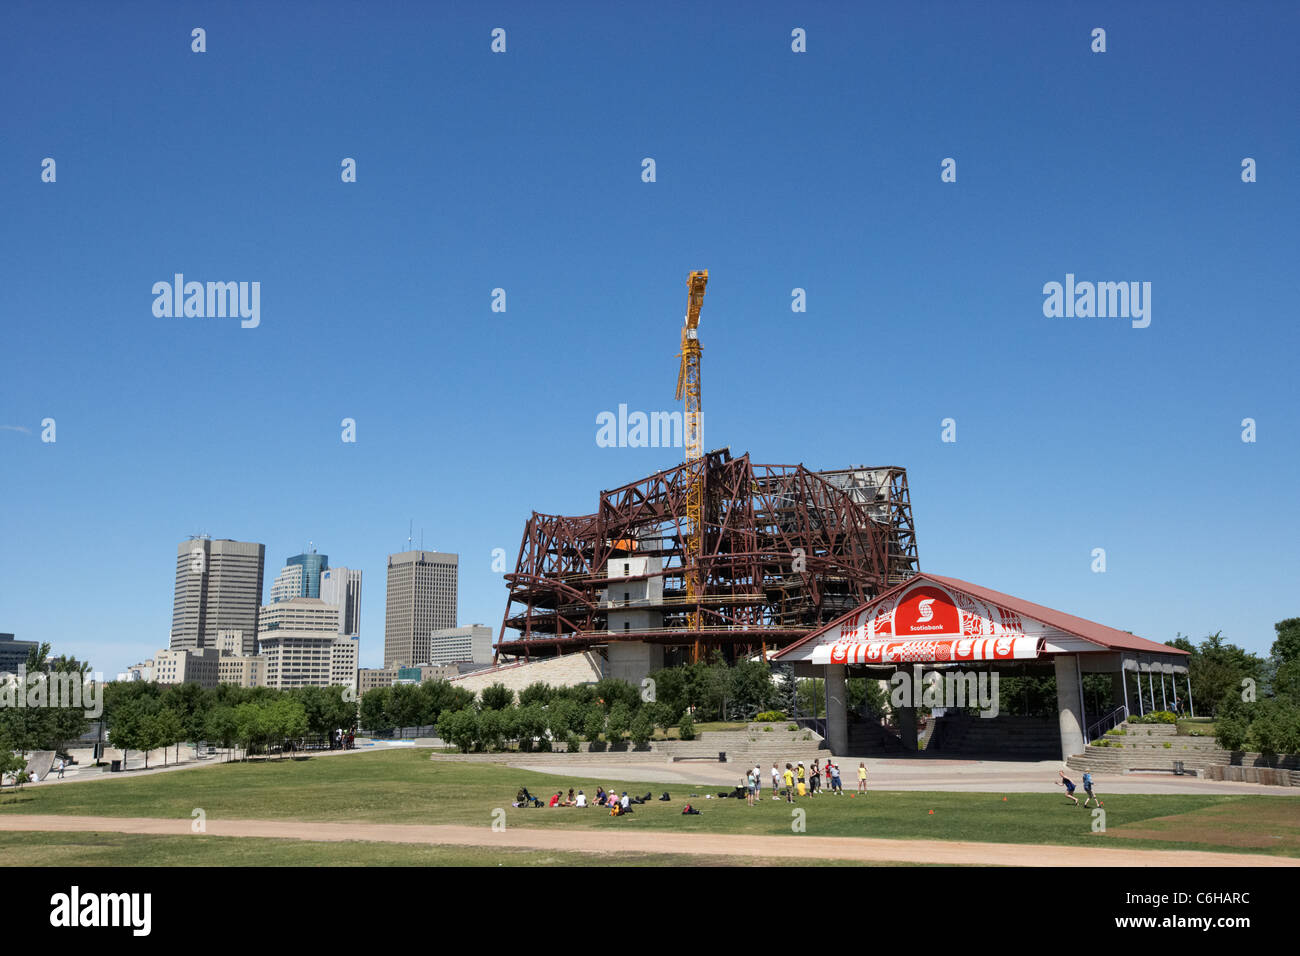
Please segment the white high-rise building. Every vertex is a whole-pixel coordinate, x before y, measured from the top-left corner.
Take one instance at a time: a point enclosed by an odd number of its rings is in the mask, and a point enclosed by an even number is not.
[[[287,565],[280,571],[272,585],[269,599],[272,604],[288,600],[302,595],[303,569],[302,565]]]
[[[361,599],[362,571],[343,567],[322,570],[320,578],[320,598],[328,604],[337,608],[339,612],[339,624],[338,633],[345,636],[360,638]]]
[[[258,638],[259,654],[265,661],[265,685],[277,689],[311,686],[325,687],[339,685],[355,689],[357,680],[358,642],[355,638],[339,635],[339,609],[318,598],[298,597],[262,607]]]

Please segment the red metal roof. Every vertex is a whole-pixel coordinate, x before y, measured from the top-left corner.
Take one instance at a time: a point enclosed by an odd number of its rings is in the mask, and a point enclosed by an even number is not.
[[[869,602],[838,618],[778,653],[773,659],[779,659],[795,649],[817,639],[842,621],[923,580],[928,580],[953,590],[964,592],[977,599],[1000,606],[1111,650],[1123,650],[1180,655],[1189,655],[1186,651],[1147,639],[1113,628],[958,579],[925,572],[920,572]]]

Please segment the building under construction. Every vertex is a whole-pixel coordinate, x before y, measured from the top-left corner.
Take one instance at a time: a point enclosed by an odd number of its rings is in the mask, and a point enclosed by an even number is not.
[[[801,465],[759,465],[721,449],[600,495],[596,512],[579,517],[534,513],[526,525],[514,573],[506,574],[509,596],[497,647],[498,658],[532,659],[601,648],[611,675],[635,680],[656,669],[719,649],[730,659],[778,650],[915,574],[919,568],[905,468],[860,467],[814,472]]]

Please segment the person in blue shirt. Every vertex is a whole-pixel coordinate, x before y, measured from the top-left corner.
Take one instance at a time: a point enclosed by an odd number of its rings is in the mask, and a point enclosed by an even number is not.
[[[1094,794],[1092,777],[1090,772],[1084,772],[1082,780],[1082,785],[1086,795],[1086,798],[1082,806],[1086,809],[1091,801],[1095,799],[1098,807],[1103,805],[1101,799]]]

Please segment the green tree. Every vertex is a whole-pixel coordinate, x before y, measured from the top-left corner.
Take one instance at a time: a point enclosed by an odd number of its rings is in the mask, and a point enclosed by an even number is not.
[[[16,788],[21,786],[21,776],[26,766],[26,759],[17,753],[4,741],[0,739],[0,785],[3,785],[4,776],[12,776]]]
[[[630,728],[632,714],[627,704],[621,700],[609,710],[606,728],[606,738],[614,743],[620,743]]]
[[[412,684],[394,684],[389,690],[389,694],[386,702],[385,723],[396,728],[416,727],[422,717],[423,700],[416,686]]]
[[[496,682],[482,689],[480,693],[481,709],[486,710],[502,710],[514,706],[515,700],[515,693],[501,682]]]
[[[539,681],[531,684],[524,688],[519,694],[519,706],[526,706],[533,703],[545,706],[549,704],[554,696],[554,692],[548,684]]]
[[[751,719],[757,713],[769,709],[776,701],[777,694],[772,679],[770,667],[765,661],[745,659],[736,662],[728,672],[729,691],[728,696],[728,709],[744,719]]]
[[[468,753],[477,740],[477,712],[469,707],[456,711],[447,711],[440,718],[438,724],[438,736],[460,749],[464,753]]]
[[[582,721],[582,733],[585,740],[594,743],[599,740],[605,729],[605,714],[603,708],[598,704],[592,704],[587,708]]]
[[[260,702],[250,700],[240,704],[234,710],[234,715],[237,739],[244,745],[246,759],[257,748],[261,746],[269,737],[269,732],[266,709]]]
[[[238,738],[238,729],[234,714],[234,708],[226,704],[215,704],[206,712],[206,720],[203,737],[216,743],[227,751],[234,747]]]
[[[369,690],[362,697],[360,703],[360,719],[362,727],[373,733],[379,734],[388,733],[394,726],[387,717],[388,711],[388,701],[391,688],[383,687]]]
[[[445,710],[460,710],[469,704],[463,699],[465,695],[472,696],[469,692],[455,687],[446,679],[431,679],[419,685],[420,709],[420,725],[434,725]],[[461,690],[461,694],[457,694],[456,690]]]
[[[477,742],[484,750],[500,750],[503,746],[505,719],[505,710],[487,709],[479,713],[476,724],[477,734]]]
[[[652,737],[654,732],[654,723],[646,708],[642,708],[632,717],[629,730],[632,742],[638,747],[646,745]]]
[[[620,702],[624,703],[630,712],[640,707],[640,690],[625,680],[614,678],[605,678],[595,684],[593,689],[596,697],[601,702],[606,714],[610,712],[614,706]]]

